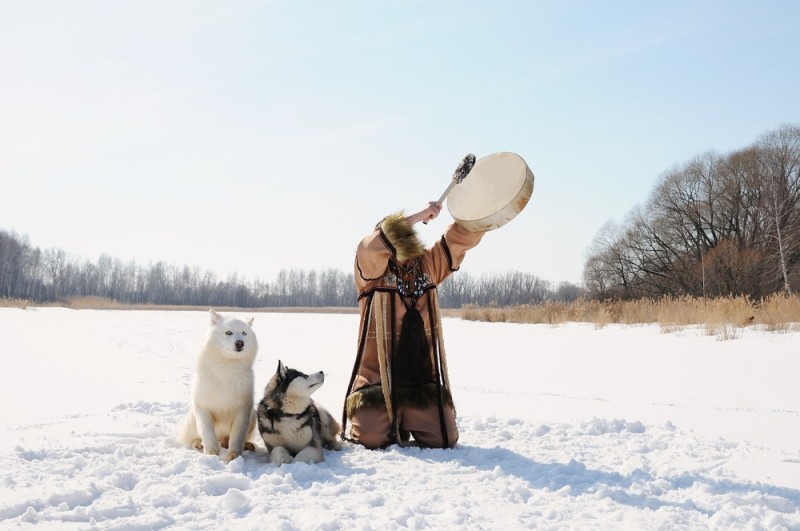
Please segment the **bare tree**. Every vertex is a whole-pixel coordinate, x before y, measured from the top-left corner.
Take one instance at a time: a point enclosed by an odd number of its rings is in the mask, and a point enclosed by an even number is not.
[[[65,252],[60,249],[51,249],[46,251],[44,257],[45,267],[51,281],[52,295],[54,299],[58,299],[61,295],[61,290],[66,268],[66,263],[67,257]]]
[[[629,246],[625,241],[625,235],[622,231],[620,226],[613,221],[609,220],[598,231],[588,249],[586,263],[584,269],[584,282],[588,290],[596,296],[603,299],[610,298],[631,298],[633,294],[633,268],[628,253]]]
[[[760,142],[765,205],[771,224],[770,236],[774,239],[784,289],[788,294],[792,292],[789,275],[791,264],[797,261],[798,236],[798,219],[800,212],[800,127],[785,126],[763,136]]]

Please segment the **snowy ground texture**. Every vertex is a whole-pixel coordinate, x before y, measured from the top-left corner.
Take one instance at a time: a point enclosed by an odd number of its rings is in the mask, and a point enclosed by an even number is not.
[[[117,529],[525,529],[800,529],[800,334],[746,329],[725,342],[696,328],[664,334],[658,326],[601,328],[575,324],[560,326],[492,324],[445,319],[444,327],[461,437],[455,450],[390,449],[377,452],[346,444],[342,452],[327,452],[324,464],[275,466],[266,461],[263,446],[226,465],[218,458],[175,446],[174,430],[186,413],[195,355],[208,327],[208,312],[146,312],[0,308],[0,398],[4,405],[0,413],[0,528]],[[261,348],[255,365],[258,395],[280,359],[305,372],[324,370],[328,378],[315,397],[338,416],[354,355],[358,317],[350,315],[256,314],[254,326]]]

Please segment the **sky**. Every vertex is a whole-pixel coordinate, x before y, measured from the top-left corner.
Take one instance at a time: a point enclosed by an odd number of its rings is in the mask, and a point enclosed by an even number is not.
[[[632,208],[645,202],[660,174],[709,150],[725,153],[750,145],[763,133],[800,120],[800,50],[795,39],[800,3],[791,1],[623,2],[562,1],[228,2],[193,1],[79,2],[0,0],[0,229],[27,237],[33,247],[63,249],[73,256],[94,261],[102,254],[144,265],[161,261],[271,282],[282,268],[352,270],[355,246],[388,212],[414,212],[440,196],[462,156],[511,151],[523,156],[536,177],[530,204],[510,223],[488,234],[461,268],[474,276],[521,270],[554,282],[580,282],[588,244],[606,221],[621,221]],[[446,208],[436,221],[417,228],[423,241],[433,244],[452,220]]]

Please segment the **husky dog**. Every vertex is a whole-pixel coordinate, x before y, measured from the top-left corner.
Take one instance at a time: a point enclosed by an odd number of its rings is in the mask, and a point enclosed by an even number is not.
[[[245,447],[251,451],[255,448],[251,440],[255,435],[256,419],[254,407],[254,380],[253,365],[258,349],[256,336],[251,327],[253,319],[244,320],[231,316],[224,317],[211,309],[210,313],[211,323],[205,343],[198,357],[193,381],[189,413],[177,438],[182,445],[204,450],[206,454],[218,455],[220,446],[229,449],[224,459],[227,463],[240,455]]]
[[[323,447],[334,450],[341,450],[341,443],[336,439],[341,426],[329,412],[310,398],[311,394],[324,384],[324,374],[320,372],[310,375],[286,367],[279,361],[277,370],[265,388],[264,395],[257,408],[258,428],[269,452],[271,461],[277,465],[298,461],[310,463],[323,461]]]

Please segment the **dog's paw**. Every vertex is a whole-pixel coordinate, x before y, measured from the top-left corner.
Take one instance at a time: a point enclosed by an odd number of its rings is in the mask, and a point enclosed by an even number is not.
[[[226,448],[227,449],[229,445],[229,436],[224,436],[219,439],[219,444],[222,448]]]
[[[197,439],[192,442],[192,448],[196,450],[202,451],[203,449],[203,445],[201,439]]]
[[[326,442],[326,448],[327,448],[334,451],[340,451],[342,450],[342,446],[341,442],[337,439],[333,439],[331,440]]]
[[[210,447],[212,446],[205,446],[203,449],[204,453],[208,455],[218,455],[219,453],[219,447],[215,445],[216,446]]]
[[[270,454],[270,461],[277,466],[280,466],[284,464],[288,464],[292,463],[294,459],[288,451],[284,448],[280,447],[275,447]]]
[[[247,450],[253,452],[255,451],[255,447],[254,443],[250,442],[245,442],[244,445],[244,450]]]
[[[224,459],[225,463],[229,463],[241,455],[237,452],[233,451],[229,451],[226,455]]]
[[[294,462],[314,463],[318,463],[323,461],[324,457],[321,448],[307,447],[299,452],[295,457]]]

